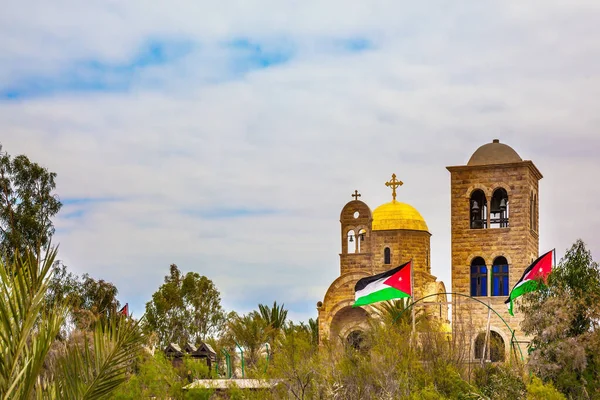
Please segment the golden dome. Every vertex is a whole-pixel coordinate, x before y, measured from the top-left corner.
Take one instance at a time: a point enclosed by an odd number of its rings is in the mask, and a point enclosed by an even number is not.
[[[492,143],[488,143],[478,148],[473,154],[467,164],[468,166],[485,165],[499,164],[520,162],[522,160],[516,151],[509,146],[500,142],[498,139],[494,139]]]
[[[372,231],[389,230],[411,230],[428,231],[427,224],[419,212],[415,208],[408,204],[400,202],[394,200],[394,201],[384,204],[376,208],[372,214]]]

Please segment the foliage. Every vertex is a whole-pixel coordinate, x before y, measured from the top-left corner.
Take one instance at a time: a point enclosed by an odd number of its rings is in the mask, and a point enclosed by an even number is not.
[[[377,305],[377,312],[384,323],[391,324],[411,325],[413,318],[413,309],[408,307],[411,303],[410,298],[400,298],[393,300],[389,300],[382,302]],[[423,308],[419,308],[414,310],[415,325],[417,325],[428,319]]]
[[[58,302],[49,308],[45,293],[48,288],[51,268],[56,256],[56,250],[51,250],[40,262],[32,251],[26,249],[23,255],[16,254],[14,263],[7,265],[0,264],[0,392],[2,399],[41,398],[82,399],[97,399],[107,396],[124,381],[126,369],[141,347],[142,337],[137,323],[118,316],[96,322],[94,333],[71,338],[68,346],[62,346],[62,351],[51,360],[50,351],[58,342],[57,337],[66,315],[66,304]]]
[[[83,340],[79,343],[68,346],[54,373],[52,380],[48,384],[53,398],[78,400],[79,399],[98,399],[103,398],[110,394],[127,380],[126,372],[132,362],[140,352],[143,342],[143,338],[138,322],[116,315],[107,320],[102,319],[96,322],[93,333],[83,332]]]
[[[270,368],[269,376],[275,377],[282,380],[282,385],[277,389],[281,397],[286,394],[295,399],[309,399],[317,397],[318,389],[317,383],[322,368],[319,364],[318,353],[318,349],[313,342],[311,332],[307,329],[305,329],[303,324],[297,325],[290,323],[282,340],[277,349],[278,357],[274,359]],[[294,327],[300,327],[298,330]]]
[[[166,359],[162,352],[157,352],[154,356],[146,352],[142,352],[136,360],[133,369],[134,374],[131,374],[127,382],[123,385],[113,394],[112,398],[116,400],[132,400],[144,398],[153,398],[165,399],[170,397],[174,398],[178,398],[182,397],[182,387],[184,383],[173,368],[170,361]]]
[[[0,147],[0,253],[10,259],[15,253],[24,254],[28,248],[38,255],[47,249],[54,231],[54,227],[51,220],[59,211],[62,205],[54,193],[56,174],[31,161],[24,155],[20,155],[13,158]]]
[[[579,239],[566,253],[549,277],[547,286],[542,290],[526,294],[523,298],[523,303],[520,308],[526,316],[521,326],[526,334],[533,336],[531,352],[528,363],[531,370],[543,380],[552,382],[557,389],[568,396],[575,398],[589,398],[600,394],[600,269],[583,242]]]
[[[542,380],[535,376],[533,376],[529,384],[527,384],[527,400],[566,400],[565,396],[553,387],[552,383],[543,384],[545,383]]]
[[[486,364],[485,366],[475,370],[474,375],[474,379],[476,386],[480,389],[483,394],[487,396],[492,400],[516,399],[525,397],[526,387],[522,376],[517,369],[508,365]]]
[[[3,399],[30,398],[34,392],[38,377],[42,374],[45,360],[65,318],[65,307],[58,306],[49,311],[45,309],[45,293],[47,289],[50,271],[56,255],[56,249],[47,254],[45,260],[39,264],[35,255],[30,251],[25,251],[22,256],[16,255],[14,264],[0,266],[0,393]]]
[[[205,277],[193,272],[189,272],[183,277],[176,264],[171,264],[170,273],[165,278],[165,282],[153,295],[151,301],[146,304],[146,313],[147,323],[145,328],[148,333],[154,331],[158,336],[160,345],[164,347],[170,343],[184,343],[191,342],[196,344],[202,341],[207,337],[219,333],[224,323],[224,314],[220,302],[220,294],[212,281]]]
[[[269,375],[282,380],[283,386],[275,392],[277,398],[288,399],[321,398],[344,399],[350,398],[419,399],[470,398],[466,396],[478,396],[477,390],[462,378],[458,369],[454,364],[446,335],[438,329],[438,325],[423,323],[416,339],[411,341],[411,326],[406,324],[383,324],[378,319],[371,321],[370,329],[364,332],[362,344],[358,349],[341,343],[325,341],[319,349],[313,345],[308,331],[300,329],[287,329],[278,351],[281,356],[275,359]]]
[[[229,348],[236,348],[238,343],[244,350],[244,358],[246,366],[250,368],[256,364],[261,356],[262,351],[266,350],[265,344],[271,335],[271,329],[263,318],[258,313],[253,312],[240,316],[233,312],[229,314],[223,339]]]
[[[271,309],[269,306],[261,304],[258,305],[259,309],[258,314],[265,322],[269,328],[269,342],[273,345],[282,331],[284,329],[288,311],[284,308],[284,304],[278,306],[275,300]]]
[[[50,307],[59,302],[67,302],[69,309],[68,322],[73,323],[76,329],[86,330],[90,328],[94,322],[102,318],[108,319],[119,310],[120,304],[116,297],[118,293],[118,291],[114,284],[101,280],[95,280],[86,273],[81,277],[69,272],[64,264],[57,262],[54,266],[47,294],[47,306]]]

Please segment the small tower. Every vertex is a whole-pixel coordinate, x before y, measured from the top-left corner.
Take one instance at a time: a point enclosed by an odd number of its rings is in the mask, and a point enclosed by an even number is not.
[[[501,143],[496,139],[477,149],[465,166],[447,167],[451,175],[451,242],[452,264],[452,292],[473,296],[489,305],[505,319],[516,334],[516,342],[525,341],[519,331],[520,318],[518,314],[514,317],[510,316],[504,303],[511,289],[522,275],[524,270],[538,255],[539,248],[538,229],[538,185],[542,175],[531,161],[525,161],[509,146]],[[468,335],[467,342],[472,351],[471,359],[490,359],[497,361],[504,358],[510,349],[511,334],[498,317],[488,317],[488,309],[469,300],[456,296],[453,311],[453,330],[455,335]],[[485,338],[493,338],[497,347],[484,345]],[[486,334],[489,319],[490,334]],[[483,353],[485,347],[490,350]]]
[[[370,272],[371,230],[372,218],[370,208],[363,202],[357,199],[362,195],[356,189],[352,196],[355,200],[348,202],[343,208],[340,215],[341,235],[340,276],[353,271],[365,271]]]

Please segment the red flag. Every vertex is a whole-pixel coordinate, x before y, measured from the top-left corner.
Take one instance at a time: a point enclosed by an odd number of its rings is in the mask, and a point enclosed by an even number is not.
[[[119,310],[119,314],[121,314],[127,316],[128,316],[129,312],[128,314],[128,303],[126,303],[124,307],[121,308],[121,310]]]

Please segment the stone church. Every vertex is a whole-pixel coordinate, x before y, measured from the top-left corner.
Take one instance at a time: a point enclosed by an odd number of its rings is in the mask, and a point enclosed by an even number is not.
[[[446,167],[450,173],[451,224],[451,292],[458,294],[452,297],[452,333],[466,339],[464,345],[468,350],[470,360],[489,359],[496,361],[505,358],[509,351],[524,351],[527,340],[520,332],[521,317],[517,312],[513,318],[508,313],[504,300],[527,266],[538,257],[539,246],[538,231],[538,182],[543,177],[532,161],[522,160],[515,150],[496,139],[491,143],[485,144],[476,150],[465,165]],[[354,301],[354,286],[359,279],[388,270],[412,259],[414,272],[414,301],[429,295],[422,303],[432,302],[427,308],[444,321],[448,321],[448,305],[445,285],[431,274],[430,255],[430,232],[426,222],[417,209],[410,205],[396,200],[396,190],[402,183],[392,174],[392,179],[385,184],[392,189],[392,201],[372,209],[359,199],[360,194],[355,190],[354,199],[343,207],[340,216],[341,232],[340,275],[329,287],[323,300],[317,303],[320,340],[339,338],[344,340],[367,329],[367,317],[376,311],[374,306],[351,308]],[[481,302],[491,306],[501,316],[492,313]],[[483,346],[484,341],[489,344],[491,339],[496,346]]]

